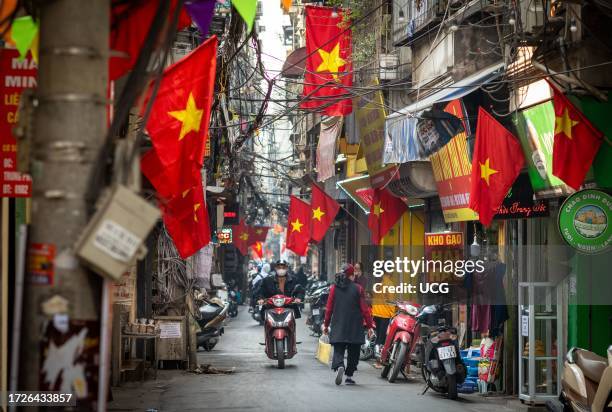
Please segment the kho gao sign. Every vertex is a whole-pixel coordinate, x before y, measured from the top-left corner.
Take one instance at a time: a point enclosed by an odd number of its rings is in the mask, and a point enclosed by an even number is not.
[[[442,233],[425,233],[424,245],[425,259],[428,261],[442,261],[440,262],[462,260],[464,257],[464,242],[463,233],[459,232],[446,232]],[[442,271],[435,270],[428,272],[427,280],[429,283],[436,282],[441,282],[456,283],[463,280],[452,273],[446,273]]]

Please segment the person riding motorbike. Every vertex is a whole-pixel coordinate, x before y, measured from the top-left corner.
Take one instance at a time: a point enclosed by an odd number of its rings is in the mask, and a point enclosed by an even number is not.
[[[262,280],[257,291],[257,300],[258,304],[263,304],[264,300],[275,295],[293,296],[295,299],[295,303],[300,303],[304,298],[305,291],[299,284],[296,278],[289,274],[288,265],[285,260],[279,260],[274,264],[274,269],[269,276]],[[300,314],[299,310],[295,309],[295,317],[300,319]]]

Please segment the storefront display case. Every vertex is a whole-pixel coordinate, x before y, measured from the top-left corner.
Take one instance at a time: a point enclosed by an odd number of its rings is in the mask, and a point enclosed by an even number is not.
[[[562,301],[561,289],[551,282],[519,282],[518,317],[520,328],[520,333],[518,341],[519,363],[519,397],[522,401],[530,403],[543,403],[550,399],[557,398],[560,390],[561,373],[563,365],[562,360],[563,352],[558,344],[563,341],[562,329],[560,320],[562,316]]]

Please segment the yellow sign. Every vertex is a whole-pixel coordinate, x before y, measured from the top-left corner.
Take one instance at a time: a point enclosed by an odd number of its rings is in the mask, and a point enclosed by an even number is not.
[[[356,109],[356,120],[360,136],[360,148],[366,160],[368,173],[370,177],[372,187],[380,187],[387,183],[386,174],[381,172],[393,171],[396,167],[395,165],[382,166],[382,160],[385,140],[384,135],[386,115],[384,108],[384,101],[381,91],[376,91],[375,93],[357,98],[355,102]],[[374,80],[374,85],[378,86],[378,80]]]
[[[452,138],[450,142],[437,152],[431,155],[430,159],[440,199],[445,223],[474,220],[478,219],[478,214],[469,208],[469,200],[471,185],[471,173],[472,167],[468,155],[466,133],[462,132]],[[459,98],[448,103],[444,110],[460,118],[466,118]]]

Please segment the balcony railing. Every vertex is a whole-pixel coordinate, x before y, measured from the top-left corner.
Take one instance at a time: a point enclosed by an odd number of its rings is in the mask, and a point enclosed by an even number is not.
[[[409,17],[404,21],[400,22],[396,14],[393,26],[393,42],[396,47],[407,45],[426,30],[441,22],[447,7],[448,0],[412,0],[407,8],[406,13]]]
[[[420,9],[414,5],[412,9],[412,14],[410,17],[406,31],[409,38],[414,38],[423,31],[432,26],[441,22],[447,8],[447,4],[448,0],[434,0],[427,2],[422,0],[423,7]]]

